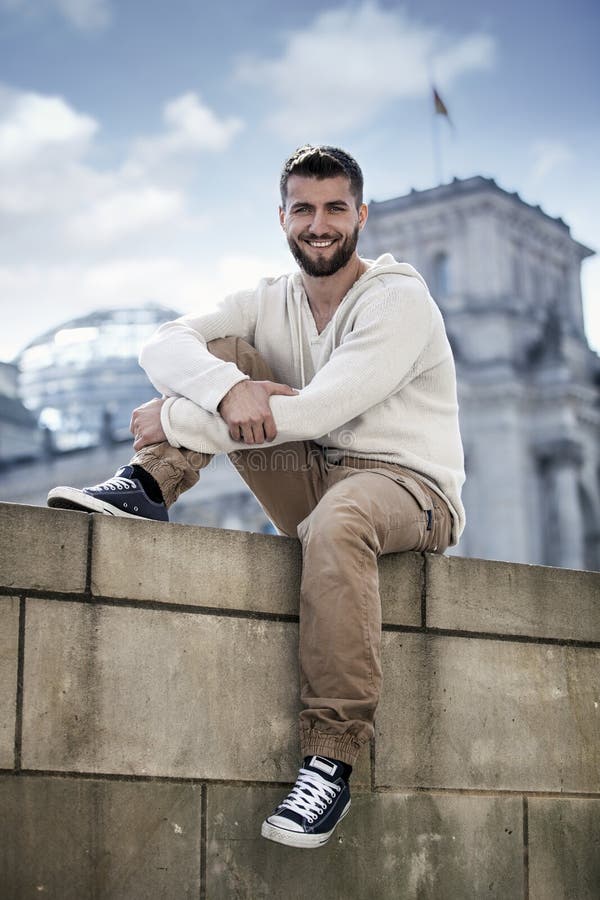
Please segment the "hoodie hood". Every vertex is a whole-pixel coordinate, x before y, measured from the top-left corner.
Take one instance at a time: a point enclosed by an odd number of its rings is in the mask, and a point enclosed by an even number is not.
[[[344,324],[364,294],[373,287],[376,280],[381,281],[381,288],[392,287],[398,283],[396,278],[415,278],[427,289],[426,282],[416,269],[408,263],[398,263],[390,253],[384,253],[375,260],[363,259],[368,267],[361,277],[355,282],[341,301],[327,327],[330,329],[328,337],[329,353],[332,353],[337,345],[337,336],[343,328]],[[305,350],[305,337],[302,322],[302,304],[308,302],[300,271],[296,271],[290,278],[296,311],[296,350],[298,354],[301,376],[301,387],[306,387],[304,358]]]
[[[390,275],[399,275],[407,277],[416,278],[423,286],[427,287],[426,282],[420,274],[412,265],[402,262],[397,262],[390,253],[384,253],[375,260],[366,259],[362,260],[368,265],[368,269],[353,287],[351,291],[362,282],[367,282],[374,278]]]
[[[399,276],[416,278],[423,286],[427,287],[426,282],[417,270],[411,264],[397,262],[390,253],[384,253],[375,260],[363,258],[368,267],[366,271],[352,286],[336,310],[336,314],[350,296],[360,296],[373,279],[389,276]],[[297,293],[304,293],[304,287],[302,281],[302,275],[300,271],[295,271],[291,278]]]

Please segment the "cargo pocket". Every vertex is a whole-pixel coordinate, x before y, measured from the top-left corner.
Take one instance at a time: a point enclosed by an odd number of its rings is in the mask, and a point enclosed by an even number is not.
[[[435,512],[432,501],[416,480],[407,475],[387,469],[374,468],[361,471],[370,472],[383,475],[403,488],[411,495],[418,505],[422,513],[422,518],[420,524],[420,535],[418,543],[413,549],[418,552],[431,549],[435,543],[434,527],[435,519]]]

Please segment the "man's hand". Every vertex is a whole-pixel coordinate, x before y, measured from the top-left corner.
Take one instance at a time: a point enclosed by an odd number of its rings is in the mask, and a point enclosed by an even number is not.
[[[133,411],[130,423],[130,430],[134,437],[133,447],[137,451],[150,444],[158,443],[167,440],[166,436],[162,427],[160,416],[165,399],[154,398]]]
[[[271,381],[250,381],[246,380],[234,385],[221,401],[217,410],[229,427],[229,434],[234,441],[240,441],[247,445],[258,444],[273,440],[276,436],[277,432],[270,408],[269,397],[275,394],[293,396],[299,392],[285,384],[276,383]]]

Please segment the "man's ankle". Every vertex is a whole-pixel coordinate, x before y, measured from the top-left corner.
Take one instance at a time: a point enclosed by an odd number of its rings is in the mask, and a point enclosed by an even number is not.
[[[164,503],[164,498],[161,490],[158,484],[152,475],[140,466],[136,464],[132,464],[133,476],[138,479],[150,500],[157,503]]]

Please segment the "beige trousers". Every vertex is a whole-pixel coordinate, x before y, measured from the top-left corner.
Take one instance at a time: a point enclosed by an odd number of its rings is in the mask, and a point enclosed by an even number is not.
[[[381,623],[377,558],[382,554],[412,550],[442,553],[450,543],[451,517],[447,504],[413,472],[393,464],[347,456],[337,464],[327,463],[321,447],[310,440],[273,446],[259,445],[232,453],[229,457],[280,532],[301,540],[303,556],[300,608],[300,694],[304,708],[300,715],[300,737],[302,756],[319,754],[353,764],[362,745],[371,738],[382,678],[380,657]],[[211,456],[161,443],[142,448],[131,461],[147,470],[159,484],[168,507],[198,480],[200,470],[210,463]],[[211,341],[207,348],[218,358],[233,362],[254,380],[274,380],[268,365],[254,348],[237,337]]]

